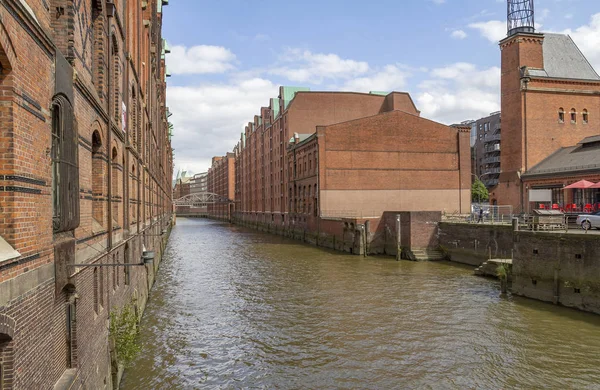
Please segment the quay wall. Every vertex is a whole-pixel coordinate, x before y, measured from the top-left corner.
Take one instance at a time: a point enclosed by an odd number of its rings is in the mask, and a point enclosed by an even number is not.
[[[446,254],[449,260],[461,263],[475,266],[479,266],[489,258],[510,258],[513,244],[513,228],[509,225],[498,225],[476,224],[454,223],[443,222],[439,224],[439,230],[437,234],[438,240],[438,244]]]
[[[514,251],[512,293],[518,295],[554,303],[600,314],[600,236],[591,234],[525,232],[521,231],[516,236]]]
[[[512,226],[502,225],[482,225],[442,222],[439,226],[439,244],[448,257],[452,261],[478,266],[490,258],[512,258],[512,294],[571,307],[600,314],[600,236],[577,231],[568,233],[554,232],[514,231]]]

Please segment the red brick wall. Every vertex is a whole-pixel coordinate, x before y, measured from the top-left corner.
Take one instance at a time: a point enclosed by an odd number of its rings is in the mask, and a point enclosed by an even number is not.
[[[438,210],[449,212],[468,211],[470,207],[470,153],[468,132],[446,126],[398,110],[380,115],[319,128],[319,178],[321,206],[321,213],[345,211],[370,212],[369,216],[379,216],[383,211],[397,209],[409,211]]]
[[[588,136],[598,134],[596,127],[600,113],[600,101],[597,92],[600,88],[600,83],[574,80],[531,79],[526,82],[521,78],[521,67],[543,68],[543,34],[519,34],[501,41],[502,62],[501,97],[502,125],[501,160],[502,171],[499,185],[491,190],[492,195],[491,199],[501,205],[512,205],[516,212],[524,211],[526,200],[519,174],[527,171],[560,148],[573,145]],[[577,115],[577,124],[571,124],[569,114],[570,108],[575,108]],[[559,123],[558,118],[559,107],[565,110],[565,123]],[[582,124],[582,113],[585,108],[589,113],[589,124]]]
[[[54,257],[54,246],[69,237],[76,242],[73,261],[77,263],[100,262],[125,262],[125,245],[130,262],[140,262],[142,240],[148,250],[161,250],[160,234],[170,215],[172,163],[164,111],[165,97],[160,58],[161,28],[154,1],[145,9],[146,17],[154,20],[153,27],[145,28],[132,22],[142,17],[141,6],[133,1],[125,14],[124,2],[117,2],[117,14],[99,26],[93,26],[92,0],[73,3],[65,1],[29,2],[36,19],[17,1],[7,0],[0,9],[0,60],[3,70],[0,80],[0,196],[0,235],[20,253],[21,257],[0,262],[0,312],[15,323],[11,342],[0,344],[0,354],[4,367],[4,388],[51,388],[68,367],[66,337],[66,304],[68,299],[75,299],[77,308],[72,367],[78,369],[79,385],[88,388],[111,386],[110,362],[107,334],[108,311],[138,297],[138,307],[146,302],[148,281],[155,276],[153,267],[134,267],[129,269],[130,283],[125,285],[125,268],[103,268],[104,309],[95,313],[94,298],[99,292],[94,290],[93,269],[68,268],[67,288],[58,283],[63,268],[54,265],[65,263],[66,259]],[[51,128],[52,124],[51,104],[55,91],[55,59],[57,47],[69,60],[74,72],[71,102],[78,131],[80,224],[74,231],[53,235],[52,220]],[[108,39],[101,37],[94,45],[93,32],[120,31],[117,22],[125,29],[124,35],[141,37],[127,42],[117,33],[119,61],[109,61]],[[120,123],[108,122],[121,107],[122,100],[130,107],[137,106],[137,115],[129,115],[124,134]],[[100,134],[101,144],[92,157],[92,135],[95,130]],[[101,65],[112,66],[115,62],[121,65],[119,72],[110,72]],[[150,58],[150,45],[158,48],[156,60]],[[132,62],[124,60],[126,52],[134,53]],[[139,142],[127,146],[134,134]],[[57,15],[57,7],[63,7],[66,13]],[[119,84],[123,86],[117,96],[114,87]],[[117,150],[113,161],[112,146]]]

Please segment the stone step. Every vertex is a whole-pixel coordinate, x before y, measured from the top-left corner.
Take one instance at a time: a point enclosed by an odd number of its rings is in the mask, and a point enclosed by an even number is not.
[[[444,254],[441,251],[437,250],[429,249],[425,250],[415,249],[411,251],[416,260],[421,261],[429,261],[444,260],[445,258]]]

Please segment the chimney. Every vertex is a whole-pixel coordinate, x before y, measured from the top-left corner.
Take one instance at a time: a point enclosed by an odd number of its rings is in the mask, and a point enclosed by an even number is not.
[[[295,132],[294,135],[294,144],[298,144],[299,142],[299,136],[297,132]]]

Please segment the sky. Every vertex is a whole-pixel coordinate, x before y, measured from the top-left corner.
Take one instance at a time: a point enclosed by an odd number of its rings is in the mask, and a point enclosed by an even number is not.
[[[167,100],[174,129],[172,141],[175,158],[175,174],[180,168],[196,173],[208,170],[213,156],[222,156],[236,145],[245,126],[272,97],[277,97],[279,85],[308,87],[312,90],[368,91],[405,91],[410,93],[423,117],[447,124],[480,118],[500,109],[500,51],[497,42],[506,36],[506,0],[290,0],[274,1],[252,0],[171,0],[163,10],[163,35],[172,50],[167,56],[167,66],[172,76],[168,79]],[[596,70],[600,71],[600,0],[535,0],[535,18],[537,31],[567,33],[571,36]]]

